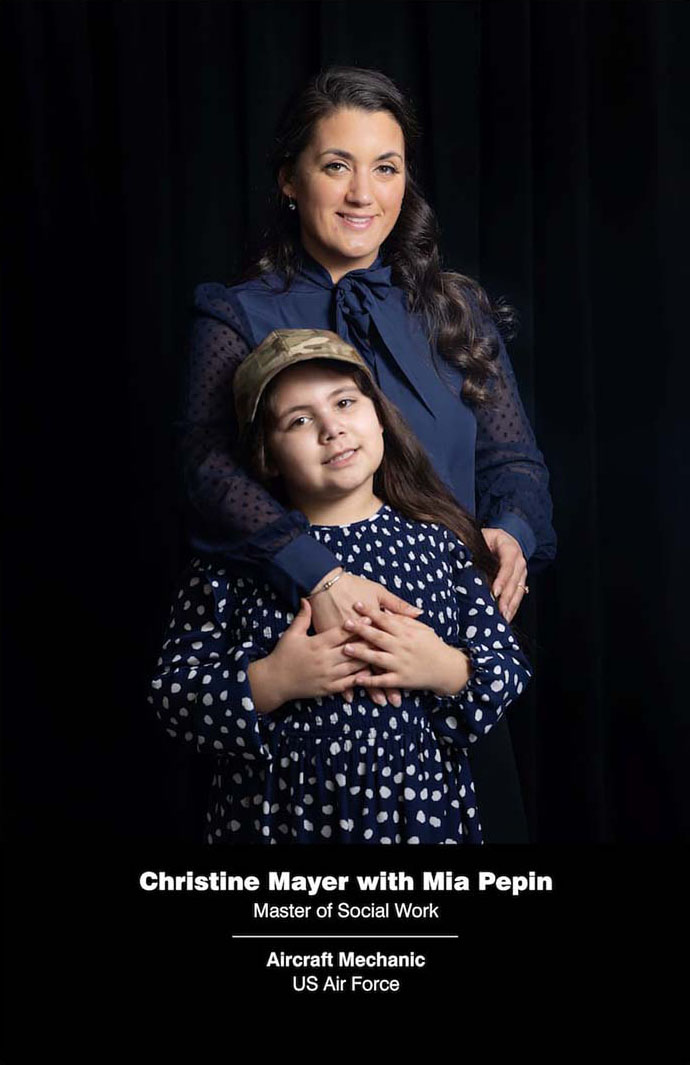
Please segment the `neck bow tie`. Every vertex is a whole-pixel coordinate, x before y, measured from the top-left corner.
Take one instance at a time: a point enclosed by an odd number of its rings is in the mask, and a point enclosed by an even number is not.
[[[429,410],[434,414],[435,408],[424,379],[424,365],[429,345],[418,329],[412,336],[410,317],[406,309],[403,293],[393,285],[391,278],[392,267],[383,265],[380,255],[370,267],[349,271],[335,284],[326,268],[302,249],[299,272],[302,277],[333,293],[335,305],[335,332],[357,349],[373,370],[375,369],[374,340],[371,335],[372,322],[393,360]],[[389,298],[397,293],[398,298]]]

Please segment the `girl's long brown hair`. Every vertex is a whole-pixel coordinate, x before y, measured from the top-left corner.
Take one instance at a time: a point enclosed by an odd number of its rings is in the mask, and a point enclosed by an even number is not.
[[[390,402],[365,372],[352,365],[329,360],[313,359],[315,365],[339,372],[353,379],[361,393],[372,400],[384,432],[384,455],[381,465],[374,476],[373,491],[394,509],[410,519],[444,525],[456,535],[470,551],[474,562],[491,583],[497,574],[498,564],[485,542],[480,528],[474,518],[459,505],[448,488],[435,471],[427,454],[395,405]],[[281,481],[269,472],[270,458],[267,437],[272,425],[271,395],[278,375],[263,393],[256,416],[240,441],[244,460],[255,477],[269,487],[273,495],[284,503],[291,505]]]

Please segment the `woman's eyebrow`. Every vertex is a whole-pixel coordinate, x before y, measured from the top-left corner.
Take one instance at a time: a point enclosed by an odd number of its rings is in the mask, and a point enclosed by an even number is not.
[[[354,160],[354,155],[346,150],[337,148],[330,148],[318,154],[318,158],[325,154],[334,153],[350,160]],[[376,157],[375,161],[384,160],[396,156],[402,160],[403,158],[400,152],[394,151],[389,151]]]
[[[277,416],[279,420],[290,414],[300,410],[307,410],[311,409],[311,405],[306,402],[291,407],[279,413]],[[340,394],[346,392],[357,390],[357,386],[353,384],[351,385],[341,386],[328,394],[327,399],[331,399]]]

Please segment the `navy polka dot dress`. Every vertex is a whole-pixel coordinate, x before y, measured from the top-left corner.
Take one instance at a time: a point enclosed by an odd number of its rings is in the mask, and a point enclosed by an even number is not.
[[[433,627],[444,642],[463,649],[471,659],[471,677],[460,694],[443,698],[426,691],[403,691],[401,707],[378,707],[360,687],[351,704],[340,695],[294,701],[265,716],[256,713],[246,671],[251,660],[268,655],[293,619],[271,588],[249,576],[236,577],[206,561],[194,559],[179,590],[149,699],[170,736],[189,744],[216,761],[204,836],[208,843],[313,843],[444,844],[482,843],[481,822],[470,771],[469,748],[491,729],[530,678],[529,666],[464,544],[442,525],[409,520],[384,504],[373,517],[344,526],[310,526],[310,535],[327,545],[348,571],[379,582],[424,611],[419,620]]]

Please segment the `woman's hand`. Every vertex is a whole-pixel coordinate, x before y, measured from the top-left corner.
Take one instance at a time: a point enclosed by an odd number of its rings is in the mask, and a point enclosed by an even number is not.
[[[491,590],[498,603],[500,612],[510,623],[517,612],[524,594],[529,591],[526,581],[527,571],[527,564],[518,541],[510,534],[501,529],[493,528],[483,528],[482,533],[489,548],[499,561],[499,570]]]
[[[340,626],[335,626],[318,635],[311,636],[307,634],[313,618],[309,601],[301,599],[301,608],[270,654],[249,664],[248,674],[254,705],[258,713],[270,713],[285,703],[294,699],[328,695],[353,690],[355,674],[367,664],[358,657],[355,644],[354,653],[345,655],[344,646],[348,639],[352,642],[352,636]]]
[[[421,610],[390,592],[383,585],[349,573],[344,573],[332,587],[317,595],[311,600],[312,614],[312,623],[316,632],[321,633],[336,626],[342,626],[347,619],[357,619],[355,603],[361,602],[372,611],[372,617],[380,614],[383,609],[394,614],[416,618]],[[395,706],[401,706],[400,691],[394,688],[385,692],[375,684],[366,686],[373,701],[380,705],[385,705],[387,700]],[[322,579],[317,587],[340,571],[339,567]],[[344,694],[350,702],[354,693],[350,690]]]
[[[345,653],[364,660],[380,672],[373,677],[360,673],[355,677],[356,683],[368,687],[373,684],[431,691],[438,695],[456,695],[466,684],[470,675],[470,661],[463,652],[446,644],[430,626],[412,618],[385,613],[375,613],[362,605],[360,612],[364,617],[358,621],[346,621],[344,627],[360,640],[344,646]],[[362,649],[362,642],[366,643],[366,649]]]

